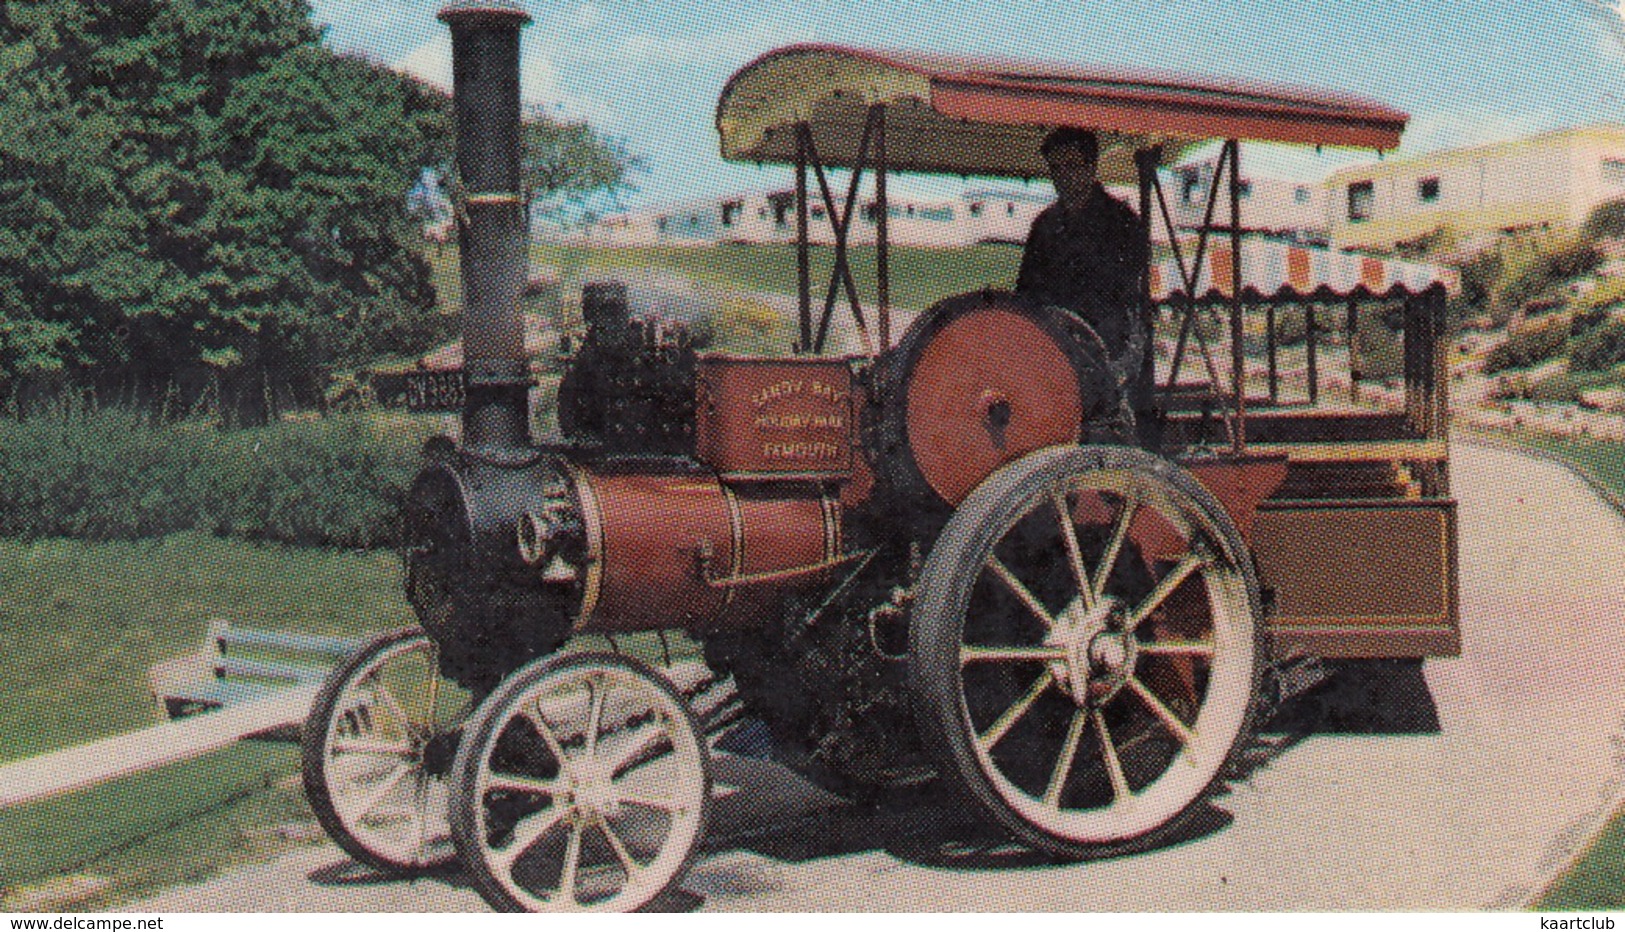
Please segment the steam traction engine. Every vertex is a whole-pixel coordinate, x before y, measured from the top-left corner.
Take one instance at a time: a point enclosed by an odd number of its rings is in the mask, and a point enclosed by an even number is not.
[[[1259,510],[1283,485],[1327,472],[1278,451],[1246,451],[1216,379],[1208,403],[1181,414],[1156,387],[1148,306],[1120,310],[1144,322],[1137,360],[1110,359],[1085,317],[992,289],[938,302],[891,345],[885,300],[887,121],[894,167],[965,169],[952,159],[1034,158],[1047,126],[1085,122],[1058,100],[1031,113],[971,105],[993,86],[932,60],[802,46],[773,53],[735,76],[718,117],[726,156],[797,163],[803,331],[795,354],[779,357],[698,356],[686,340],[628,316],[624,286],[589,284],[582,305],[589,332],[559,390],[563,446],[532,442],[517,297],[526,253],[518,144],[518,33],[528,17],[509,3],[453,4],[441,13],[454,38],[466,358],[462,445],[425,465],[407,503],[407,589],[424,629],[390,634],[339,670],[319,699],[306,733],[306,787],[330,834],[362,861],[387,870],[417,870],[460,857],[492,905],[512,909],[639,908],[682,875],[711,805],[706,727],[717,723],[661,674],[621,654],[559,652],[573,634],[682,630],[703,643],[708,668],[733,679],[746,710],[769,725],[779,758],[845,794],[936,778],[1019,841],[1059,856],[1096,856],[1151,847],[1176,834],[1257,722],[1270,641],[1284,655],[1417,656],[1454,650],[1453,587],[1431,621],[1406,605],[1409,628],[1371,625],[1340,642],[1312,624],[1270,637],[1252,541],[1304,532]],[[844,262],[864,159],[876,159],[881,300],[872,335]],[[835,233],[835,273],[818,327],[810,311],[807,167],[816,168]],[[1404,115],[1347,102],[1314,110],[1331,144],[1396,137]],[[1378,512],[1446,516],[1432,547],[1455,545],[1441,462],[1412,464],[1429,485],[1426,499],[1366,501]],[[862,355],[821,356],[839,287],[850,297]],[[1144,144],[1135,156],[1147,216],[1163,137],[1127,136]],[[823,175],[823,163],[855,168],[844,219]],[[1442,399],[1417,341],[1418,405]],[[1089,121],[1128,134],[1135,116],[1094,110]],[[1005,141],[1001,149],[948,135],[970,126]],[[1430,339],[1429,307],[1416,305],[1416,340]],[[1004,76],[1027,101],[1036,81]],[[822,85],[865,86],[868,101]],[[1261,117],[1245,127],[1267,139],[1273,125]],[[1410,425],[1425,440],[1443,421]],[[1022,173],[1001,163],[971,173]]]

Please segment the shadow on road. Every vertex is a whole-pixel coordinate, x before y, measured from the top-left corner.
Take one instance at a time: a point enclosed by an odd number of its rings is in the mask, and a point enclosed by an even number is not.
[[[1438,734],[1440,727],[1437,708],[1426,683],[1421,660],[1385,659],[1350,661],[1327,661],[1331,676],[1327,682],[1281,705],[1264,732],[1305,737],[1312,735]]]
[[[906,863],[941,869],[987,871],[1042,867],[1057,863],[1056,859],[1011,842],[1008,836],[972,817],[969,807],[934,783],[888,793],[868,804],[857,804],[820,791],[786,769],[758,758],[727,755],[717,758],[717,779],[738,789],[714,802],[710,833],[699,856],[707,859],[689,890],[670,890],[648,906],[651,911],[688,912],[703,907],[707,896],[748,896],[772,890],[776,881],[756,863],[723,857],[732,852],[752,853],[778,862],[799,863],[880,851]],[[1331,679],[1279,706],[1229,776],[1242,781],[1303,741],[1316,736],[1439,733],[1438,711],[1425,681],[1421,660],[1379,660],[1331,662]],[[309,873],[311,883],[332,887],[360,887],[406,882],[344,859]],[[1231,824],[1233,816],[1220,805],[1227,791],[1220,788],[1186,824],[1181,835],[1164,841],[1163,848],[1189,843],[1219,832]],[[457,888],[470,886],[466,877],[456,865],[422,878]]]

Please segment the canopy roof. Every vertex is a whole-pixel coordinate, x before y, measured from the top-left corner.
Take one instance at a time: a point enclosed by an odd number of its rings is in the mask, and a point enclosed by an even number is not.
[[[1307,247],[1249,236],[1242,241],[1242,294],[1247,301],[1334,300],[1352,298],[1397,298],[1432,293],[1455,294],[1459,289],[1459,275],[1455,270],[1437,265],[1380,258],[1320,248]],[[1153,263],[1150,269],[1152,296],[1160,302],[1177,297],[1201,300],[1229,299],[1232,285],[1232,255],[1228,242],[1216,241],[1208,245],[1208,256],[1192,290],[1186,288],[1176,259]]]
[[[878,50],[818,44],[797,44],[771,51],[736,72],[723,89],[716,114],[722,154],[727,160],[790,164],[796,157],[796,123],[808,123],[822,164],[848,168],[855,164],[868,106],[886,103],[886,160],[891,170],[1027,178],[1047,176],[1038,145],[1050,128],[1069,125],[1102,133],[1101,176],[1107,182],[1134,181],[1133,150],[1161,143],[1167,163],[1193,144],[1216,138],[1383,149],[1395,148],[1409,116],[1372,100],[1337,92],[1145,70],[1129,70],[989,57]]]

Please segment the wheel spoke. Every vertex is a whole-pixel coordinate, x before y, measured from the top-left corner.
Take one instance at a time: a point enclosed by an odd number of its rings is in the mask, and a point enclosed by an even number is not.
[[[1139,642],[1138,649],[1141,654],[1198,657],[1214,657],[1215,647],[1212,641],[1194,641],[1170,640],[1153,642]]]
[[[407,734],[413,733],[415,727],[410,717],[389,688],[381,683],[374,682],[371,691],[372,697],[382,700],[383,704],[390,709],[399,721],[399,727]],[[372,727],[376,728],[376,724]]]
[[[500,774],[493,771],[487,781],[487,789],[544,795],[551,797],[559,795],[563,782],[558,780],[546,780],[509,774]]]
[[[635,792],[616,794],[621,804],[656,809],[673,814],[687,812],[689,808],[674,798]]]
[[[600,814],[597,818],[598,826],[616,857],[621,863],[627,875],[627,886],[631,885],[634,874],[641,870],[644,866],[635,861],[614,829],[607,818]]]
[[[987,567],[992,570],[997,578],[1045,625],[1046,629],[1055,629],[1056,620],[1030,590],[995,556],[989,556]]]
[[[396,742],[363,738],[337,738],[332,742],[331,751],[335,754],[362,754],[406,758],[410,760],[413,756],[413,749],[407,741]]]
[[[1187,752],[1195,738],[1194,732],[1160,699],[1136,677],[1130,676],[1126,682],[1131,691],[1142,700],[1149,710],[1166,726],[1169,731],[1185,745]]]
[[[1115,567],[1134,517],[1139,507],[1139,501],[1134,498],[1125,498],[1123,505],[1099,564],[1096,568],[1092,586],[1092,595],[1096,601],[1104,595],[1106,586]]]
[[[606,695],[608,690],[607,681],[602,678],[586,680],[591,696],[591,705],[587,727],[585,757],[590,760],[595,757],[599,731],[601,727]]]
[[[569,813],[564,806],[551,806],[546,809],[523,818],[514,827],[510,843],[501,850],[492,852],[492,859],[503,869],[510,869],[517,860],[538,841],[563,821]]]
[[[1149,617],[1191,574],[1207,564],[1208,560],[1205,556],[1196,552],[1192,552],[1185,555],[1155,586],[1150,594],[1130,613],[1125,622],[1125,629],[1132,632]]]
[[[1114,744],[1102,711],[1096,708],[1092,713],[1103,758],[1115,801],[1122,802],[1132,798],[1132,794],[1116,748]]]
[[[1066,545],[1071,569],[1086,611],[1093,608],[1096,600],[1096,595],[1084,563],[1071,511],[1066,502],[1065,493],[1060,490],[1056,490],[1051,493],[1051,503],[1056,513],[1063,539]]]
[[[1004,647],[964,646],[961,650],[961,665],[979,662],[1045,662],[1063,660],[1067,657],[1064,648],[1047,646],[1029,647]]]
[[[414,771],[408,764],[401,764],[391,770],[378,786],[363,799],[361,803],[351,808],[350,821],[358,822],[381,804],[398,786],[403,779]]]
[[[525,711],[525,717],[531,721],[537,733],[543,740],[548,749],[556,758],[561,773],[568,776],[573,772],[570,762],[557,738],[552,732],[541,711],[540,704],[540,696],[530,703],[535,707],[534,715]]]
[[[561,872],[559,893],[567,897],[572,905],[579,904],[576,894],[577,877],[581,855],[583,828],[578,820],[571,825],[570,834],[565,853],[563,867]]]
[[[1046,669],[1034,682],[1028,691],[1002,714],[987,731],[978,736],[985,750],[991,751],[1013,726],[1031,707],[1053,681],[1053,674]]]
[[[1082,734],[1089,717],[1080,709],[1074,713],[1064,744],[1054,766],[1044,798],[1045,804],[1053,808],[1059,809],[1061,796],[1067,781],[1071,774]]]

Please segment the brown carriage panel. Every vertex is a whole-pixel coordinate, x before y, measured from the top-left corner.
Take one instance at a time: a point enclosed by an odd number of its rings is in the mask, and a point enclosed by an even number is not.
[[[1277,634],[1318,632],[1312,638],[1334,657],[1396,636],[1371,632],[1423,631],[1454,635],[1458,628],[1456,503],[1448,498],[1410,501],[1268,501],[1258,510],[1250,542],[1262,586],[1273,594],[1271,628]]]
[[[1309,656],[1326,658],[1357,659],[1458,656],[1461,651],[1461,638],[1458,628],[1435,626],[1373,628],[1369,627],[1273,627],[1269,632],[1272,656],[1283,659]]]
[[[1271,496],[1286,478],[1289,463],[1283,456],[1230,458],[1202,461],[1185,461],[1181,463],[1222,505],[1244,540],[1250,539],[1256,511],[1262,502]]]
[[[700,359],[697,374],[696,457],[730,479],[800,477],[843,478],[852,471],[853,423],[852,373],[846,361],[837,359],[709,356]]]

